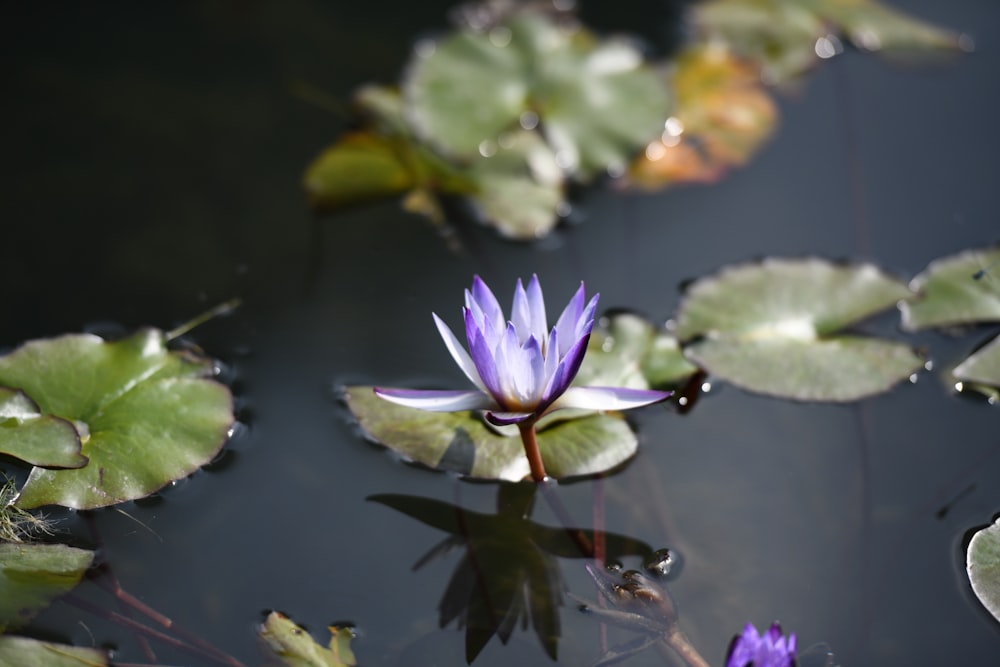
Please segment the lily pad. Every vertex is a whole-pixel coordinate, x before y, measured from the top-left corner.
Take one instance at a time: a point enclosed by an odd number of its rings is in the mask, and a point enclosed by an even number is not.
[[[78,468],[87,464],[87,458],[82,455],[80,437],[73,424],[63,419],[50,415],[43,415],[35,403],[24,392],[6,387],[0,387],[0,452],[34,465],[55,468]]]
[[[928,267],[911,281],[910,288],[922,296],[917,300],[900,303],[904,329],[916,330],[932,327],[994,321],[1000,321],[1000,247],[995,248],[969,250],[931,262]]]
[[[952,375],[958,380],[964,383],[968,383],[970,387],[986,395],[994,402],[1000,401],[1000,337],[997,337],[967,358],[952,371]]]
[[[473,478],[496,480],[519,481],[529,475],[530,471],[520,438],[498,434],[474,412],[437,413],[405,407],[378,398],[370,386],[345,387],[345,398],[350,409],[370,438],[409,459],[435,469],[454,472]],[[637,440],[627,423],[619,417],[602,414],[595,414],[581,418],[556,422],[538,432],[537,439],[547,473],[556,478],[590,475],[609,470],[629,459],[636,451]]]
[[[401,100],[398,91],[368,85],[357,92],[355,102],[368,119],[367,127],[345,135],[313,161],[304,174],[304,184],[313,208],[318,211],[327,212],[385,197],[411,192],[426,192],[463,193],[472,191],[475,186],[456,169],[415,139],[403,115]]]
[[[724,47],[709,44],[690,47],[677,57],[671,79],[677,104],[662,136],[648,145],[645,151],[630,165],[629,182],[644,188],[656,188],[673,183],[716,181],[729,169],[745,165],[771,134],[777,121],[777,106],[762,86],[757,68],[737,58]]]
[[[107,650],[73,646],[41,641],[24,637],[10,636],[0,636],[0,664],[21,667],[105,667],[109,666]]]
[[[1000,622],[1000,519],[993,524],[977,532],[970,541],[967,553],[967,571],[974,593],[991,614]]]
[[[761,263],[737,266],[695,282],[684,297],[677,320],[676,334],[686,344],[685,355],[712,373],[748,390],[794,399],[818,401],[850,401],[884,391],[922,367],[923,362],[907,345],[890,341],[837,333],[911,295],[907,287],[870,265],[841,266],[819,259],[790,260],[770,259]]]
[[[726,45],[742,56],[750,58],[760,64],[765,80],[771,83],[782,83],[795,79],[815,63],[822,50],[819,40],[826,39],[829,48],[829,34],[842,34],[859,48],[870,51],[898,52],[935,52],[964,49],[967,39],[954,32],[936,27],[872,0],[712,0],[695,5],[693,15],[696,30],[706,38]],[[826,58],[835,53],[828,50]]]
[[[35,466],[23,488],[17,504],[25,509],[54,503],[77,509],[88,509],[144,497],[209,462],[224,444],[233,421],[231,396],[228,388],[208,378],[213,371],[210,360],[188,353],[167,350],[165,334],[157,329],[143,329],[128,338],[113,342],[86,334],[31,341],[0,358],[0,385],[17,388],[32,398],[42,412],[74,424],[89,464],[74,470],[51,470]]]
[[[710,0],[696,4],[692,9],[692,22],[704,41],[724,45],[727,50],[756,64],[764,81],[771,84],[780,84],[795,80],[817,62],[815,42],[827,32],[823,21],[805,2],[782,0]]]
[[[580,386],[609,386],[639,389],[662,388],[677,385],[699,369],[686,359],[676,338],[664,331],[656,329],[651,322],[635,314],[622,312],[602,319],[594,329],[589,342],[588,350],[574,383]]]
[[[505,236],[517,239],[532,239],[541,237],[550,232],[558,220],[558,211],[564,200],[564,178],[553,151],[536,131],[516,130],[502,134],[497,142],[486,149],[485,154],[471,162],[468,176],[476,185],[476,191],[468,196],[477,205],[484,220],[494,225]]]
[[[269,614],[259,629],[259,635],[268,650],[280,663],[290,667],[353,667],[357,662],[349,645],[355,634],[348,628],[329,626],[331,637],[329,647],[323,647],[316,643],[308,632],[280,613],[275,611]]]
[[[633,153],[661,131],[671,101],[666,86],[632,44],[615,40],[600,41],[580,27],[557,23],[544,13],[520,10],[486,31],[462,29],[417,54],[404,83],[404,92],[413,123],[421,135],[448,154],[467,159],[479,154],[482,143],[493,141],[519,124],[529,130],[538,122],[564,170],[585,179],[606,171],[623,168]]]
[[[839,29],[856,47],[870,51],[923,51],[964,49],[962,36],[950,30],[940,28],[873,0],[803,0],[813,6],[819,16]]]
[[[58,544],[26,544],[0,543],[0,632],[26,624],[39,611],[48,606],[52,599],[72,589],[78,584],[95,556],[93,552]],[[28,664],[16,661],[7,663],[0,659],[0,664]],[[0,657],[4,651],[0,649]]]

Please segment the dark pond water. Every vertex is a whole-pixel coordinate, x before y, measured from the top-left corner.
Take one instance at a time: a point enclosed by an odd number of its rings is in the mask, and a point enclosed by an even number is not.
[[[236,295],[245,303],[237,315],[204,325],[192,338],[227,365],[243,425],[222,460],[149,501],[93,513],[106,558],[127,590],[250,666],[262,662],[253,637],[263,609],[281,609],[321,637],[332,620],[350,620],[361,630],[355,648],[362,665],[464,665],[464,634],[453,625],[440,630],[436,608],[461,554],[456,550],[414,572],[411,567],[446,535],[366,498],[383,492],[437,499],[482,512],[493,511],[497,489],[409,467],[357,437],[333,391],[341,383],[465,386],[433,330],[431,310],[456,321],[463,289],[478,272],[506,299],[516,277],[538,273],[554,307],[583,279],[605,307],[630,308],[664,321],[677,306],[680,283],[731,263],[769,255],[869,259],[907,278],[938,256],[1000,240],[1000,89],[999,6],[991,0],[899,1],[897,6],[976,36],[977,52],[951,62],[904,68],[851,52],[823,66],[797,94],[783,97],[781,129],[755,162],[721,184],[639,196],[594,189],[577,202],[576,224],[537,245],[513,245],[475,227],[463,227],[465,253],[452,253],[429,226],[389,202],[351,211],[316,226],[299,187],[302,167],[345,128],[344,117],[304,100],[295,91],[308,84],[343,99],[362,81],[394,82],[415,37],[442,26],[448,3],[218,2],[195,3],[22,4],[2,21],[7,63],[3,221],[4,347],[105,322],[169,327]],[[683,568],[669,584],[692,642],[712,664],[721,665],[728,640],[748,619],[761,626],[779,618],[804,646],[826,641],[844,665],[987,665],[1000,656],[1000,627],[979,608],[965,581],[962,536],[1000,511],[998,408],[952,395],[933,372],[882,396],[851,406],[802,405],[748,394],[720,383],[686,416],[656,407],[634,415],[642,440],[637,458],[603,483],[578,482],[556,490],[577,525],[590,526],[598,506],[608,529],[681,554]],[[144,662],[128,632],[58,603],[32,626],[32,634],[82,644],[117,644],[122,662]],[[566,601],[558,663],[587,666],[599,655],[598,625]],[[534,634],[518,629],[507,647],[490,641],[476,665],[549,663]],[[666,38],[675,28],[650,14],[654,3],[624,2],[620,13],[591,7],[596,20]],[[990,335],[984,328],[958,338],[932,333],[916,336],[943,369]],[[595,595],[579,560],[559,560],[566,589],[591,600]],[[896,317],[877,319],[871,330],[895,337]],[[82,519],[72,515],[63,526],[89,541]],[[534,519],[558,526],[552,511],[540,501]],[[626,664],[664,664],[651,651]],[[164,664],[199,664],[163,650]],[[95,587],[84,595],[110,607]]]

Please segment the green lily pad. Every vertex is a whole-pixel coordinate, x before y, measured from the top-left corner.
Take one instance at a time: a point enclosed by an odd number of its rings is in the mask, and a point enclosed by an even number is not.
[[[328,648],[317,645],[308,632],[279,612],[271,612],[259,629],[259,635],[268,650],[280,663],[290,667],[353,667],[357,662],[349,645],[355,634],[348,628],[330,626],[331,640]]]
[[[967,553],[967,571],[973,590],[980,601],[995,618],[1000,622],[1000,519],[993,524],[977,532],[970,541]]]
[[[144,497],[209,462],[224,444],[233,421],[231,395],[227,388],[207,377],[213,372],[210,360],[189,353],[169,351],[162,331],[144,328],[128,338],[109,343],[94,335],[68,335],[51,339],[30,341],[0,359],[0,385],[17,388],[32,398],[44,415],[52,415],[73,424],[82,442],[82,454],[90,460],[86,466],[73,470],[53,470],[35,467],[24,486],[17,504],[25,509],[53,503],[77,509],[89,509]]]
[[[780,83],[795,79],[816,63],[821,49],[818,41],[831,33],[843,35],[862,50],[888,52],[939,52],[943,49],[949,50],[966,49],[967,39],[952,31],[941,29],[871,0],[710,0],[694,6],[693,20],[698,32],[706,39],[727,45],[735,52],[758,63],[767,82]],[[826,57],[833,55],[835,50],[827,50]]]
[[[486,221],[494,226],[505,236],[516,239],[535,239],[548,234],[558,221],[558,211],[564,200],[564,179],[554,153],[536,131],[516,130],[502,135],[497,143],[488,148],[485,155],[472,161],[468,176],[476,185],[476,192],[469,195]]]
[[[1000,402],[1000,337],[997,337],[967,358],[952,371],[952,375],[959,381],[969,384],[971,388],[984,394],[994,403]]]
[[[0,636],[0,665],[23,667],[105,667],[109,666],[107,650],[73,646],[41,641],[24,637],[10,636]]]
[[[35,403],[24,392],[6,387],[0,387],[0,452],[34,465],[56,468],[78,468],[87,464],[87,458],[82,455],[80,437],[73,424],[63,419],[50,415],[43,415]]]
[[[760,263],[733,267],[694,283],[684,297],[677,320],[676,334],[685,345],[685,355],[712,373],[748,390],[794,399],[818,401],[851,401],[885,390],[922,367],[924,363],[908,346],[891,341],[840,334],[841,330],[912,295],[904,284],[888,277],[871,265],[841,266],[819,259],[790,260],[770,259]]]
[[[48,606],[52,599],[72,589],[78,584],[94,557],[93,552],[58,544],[26,544],[0,543],[0,632],[26,624],[39,611]],[[5,662],[0,659],[0,664],[26,664],[19,662]],[[4,651],[0,649],[0,657]]]
[[[501,435],[491,428],[474,412],[439,413],[419,410],[391,403],[377,397],[370,386],[345,387],[347,405],[370,438],[409,459],[435,469],[454,472],[473,478],[519,482],[530,474],[520,437]],[[637,438],[622,418],[603,414],[593,414],[577,419],[557,421],[538,431],[537,439],[547,473],[556,479],[594,474],[612,469],[627,460],[636,452]]]
[[[932,327],[994,321],[1000,321],[1000,247],[997,248],[969,250],[931,262],[926,269],[915,277],[910,284],[911,289],[921,295],[920,299],[901,303],[903,326],[910,331]]]
[[[385,197],[420,191],[435,191],[449,193],[471,192],[475,186],[457,170],[415,139],[404,118],[399,93],[391,89],[369,86],[361,89],[356,96],[356,104],[369,119],[368,127],[345,135],[316,158],[307,169],[304,176],[304,184],[312,206],[316,211],[327,212]]]
[[[873,0],[803,0],[805,4],[812,5],[817,14],[840,30],[859,48],[870,51],[921,51],[963,48],[962,36],[952,31],[937,27]]]
[[[416,55],[403,86],[411,120],[422,136],[452,156],[469,159],[480,153],[483,142],[495,142],[503,133],[521,125],[530,130],[538,122],[564,170],[585,179],[603,172],[622,168],[634,152],[660,133],[669,111],[670,97],[664,81],[644,63],[636,47],[621,41],[598,41],[582,28],[556,24],[551,17],[538,12],[518,11],[484,33],[464,28]]]
[[[631,313],[619,313],[602,319],[594,329],[589,342],[588,350],[574,383],[580,386],[609,386],[639,389],[660,388],[677,385],[699,369],[686,359],[676,338],[662,330],[658,330],[648,320]]]
[[[703,42],[723,44],[732,52],[757,64],[761,71],[762,78],[766,83],[779,84],[794,80],[814,65],[817,60],[815,45],[817,40],[825,34],[826,29],[820,17],[802,2],[782,0],[707,0],[692,7],[692,21]]]

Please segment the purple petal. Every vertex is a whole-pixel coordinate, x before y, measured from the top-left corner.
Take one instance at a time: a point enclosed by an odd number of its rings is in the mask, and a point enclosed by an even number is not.
[[[520,336],[526,339],[531,333],[531,315],[529,311],[528,299],[524,288],[520,279],[518,279],[515,287],[512,305],[510,323],[514,325]]]
[[[584,285],[581,281],[580,287],[567,304],[556,323],[555,328],[562,332],[561,337],[564,348],[558,350],[559,356],[564,356],[570,346],[571,342],[578,338],[573,334],[577,328],[577,324],[583,311],[585,296]]]
[[[586,352],[589,336],[584,336],[576,341],[567,351],[566,355],[561,358],[554,373],[549,377],[549,381],[542,394],[542,403],[546,404],[554,400],[568,388],[578,371]],[[561,346],[562,336],[559,336]]]
[[[581,336],[590,334],[593,327],[595,313],[600,294],[595,294],[583,311],[578,322],[578,329],[573,333],[577,336]]]
[[[544,341],[548,331],[547,321],[543,295],[537,275],[533,274],[532,278],[527,288],[527,304],[529,313],[530,331],[530,335],[534,336],[540,341]]]
[[[491,412],[486,413],[485,417],[492,425],[501,426],[520,423],[528,419],[534,415],[534,412]]]
[[[494,357],[495,353],[486,339],[475,325],[471,312],[466,310],[466,327],[470,354],[479,376],[487,390],[497,401],[502,395],[502,389],[496,361]]]
[[[643,406],[663,400],[669,397],[673,392],[624,388],[620,387],[571,387],[552,403],[551,409],[574,408],[593,410],[625,410]]]
[[[472,301],[478,306],[486,320],[496,333],[502,332],[504,328],[504,320],[503,313],[498,301],[492,291],[477,274],[473,279],[473,283],[471,293]],[[483,329],[486,332],[485,326]]]
[[[546,378],[546,389],[548,386],[548,381],[555,373],[559,363],[558,345],[559,337],[557,329],[553,328],[549,334],[547,343],[543,349],[543,353],[545,357],[544,370],[544,378]]]
[[[497,397],[500,403],[511,409],[534,409],[541,393],[538,385],[542,374],[544,361],[538,340],[531,336],[523,347],[519,341],[518,333],[512,323],[507,326],[506,335],[496,351],[496,362],[503,398]]]
[[[374,393],[387,401],[408,407],[437,412],[449,412],[495,408],[496,404],[489,396],[479,391],[445,390],[417,390],[374,387]]]
[[[448,350],[456,362],[471,382],[485,392],[487,390],[479,375],[477,368],[468,353],[458,340],[448,325],[441,320],[436,314],[432,313],[435,322],[439,332]]]

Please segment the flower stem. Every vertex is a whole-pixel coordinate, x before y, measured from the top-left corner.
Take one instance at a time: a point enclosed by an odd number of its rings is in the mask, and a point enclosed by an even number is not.
[[[524,448],[529,464],[533,481],[538,482],[546,482],[547,476],[537,442],[534,421],[528,419],[527,423],[519,424],[519,429]]]

